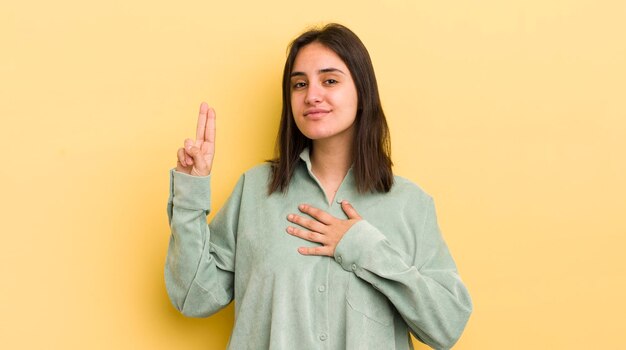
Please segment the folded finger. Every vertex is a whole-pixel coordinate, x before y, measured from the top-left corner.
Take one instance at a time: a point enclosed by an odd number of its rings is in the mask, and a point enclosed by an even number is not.
[[[177,156],[178,162],[180,162],[183,167],[184,167],[188,166],[186,165],[185,156],[185,152],[183,148],[179,148],[177,152]]]
[[[187,165],[189,165],[193,164],[193,159],[190,153],[190,149],[194,146],[194,141],[190,139],[186,139],[184,143],[185,155],[185,159],[187,163]]]

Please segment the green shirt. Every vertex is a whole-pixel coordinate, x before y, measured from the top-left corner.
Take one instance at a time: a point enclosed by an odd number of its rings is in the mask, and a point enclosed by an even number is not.
[[[171,170],[168,215],[171,228],[171,236],[165,269],[165,278],[168,294],[175,307],[189,317],[207,317],[235,300],[235,321],[228,349],[412,349],[409,330],[420,340],[437,349],[450,348],[461,335],[472,309],[470,297],[457,272],[456,266],[439,231],[432,198],[410,181],[397,176],[390,193],[357,193],[351,168],[336,193],[336,200],[348,200],[363,219],[352,226],[337,245],[334,257],[300,255],[297,247],[317,245],[289,234],[284,230],[291,224],[286,218],[289,213],[299,213],[297,205],[306,203],[324,210],[338,218],[347,218],[338,202],[329,204],[322,188],[312,172],[308,150],[304,150],[286,193],[267,194],[270,165],[264,164],[253,168],[242,175],[229,199],[207,226],[207,217],[210,207],[210,177],[196,177]]]

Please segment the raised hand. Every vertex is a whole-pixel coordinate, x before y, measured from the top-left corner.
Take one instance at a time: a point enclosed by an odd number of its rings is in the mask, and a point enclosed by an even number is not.
[[[312,218],[308,218],[295,214],[289,214],[287,218],[290,222],[294,223],[304,228],[304,229],[291,226],[287,227],[286,232],[292,235],[309,241],[321,244],[321,246],[311,247],[302,247],[298,248],[299,253],[306,255],[318,255],[333,256],[336,246],[347,231],[357,222],[362,219],[351,204],[344,200],[341,204],[342,209],[349,219],[345,220],[337,218],[322,210],[306,204],[302,204],[298,206],[299,210]]]
[[[184,147],[178,149],[177,156],[178,157],[176,171],[196,176],[205,176],[210,175],[215,152],[215,111],[209,107],[207,103],[201,102],[197,125],[196,136],[196,140],[186,139],[184,143]]]

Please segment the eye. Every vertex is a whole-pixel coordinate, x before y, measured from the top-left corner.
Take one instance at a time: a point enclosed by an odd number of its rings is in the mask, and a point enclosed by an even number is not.
[[[292,85],[293,89],[300,89],[306,87],[306,83],[301,81],[297,82]]]
[[[338,81],[334,79],[328,79],[324,82],[328,85],[333,85],[338,83]]]

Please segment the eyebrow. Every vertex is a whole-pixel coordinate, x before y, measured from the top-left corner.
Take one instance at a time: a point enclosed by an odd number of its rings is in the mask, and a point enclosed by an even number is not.
[[[326,68],[318,70],[318,73],[322,74],[322,73],[337,72],[342,74],[345,75],[345,73],[339,69],[335,68]],[[297,72],[292,72],[290,75],[290,77],[301,76],[305,76],[307,75],[303,72],[295,71]]]

